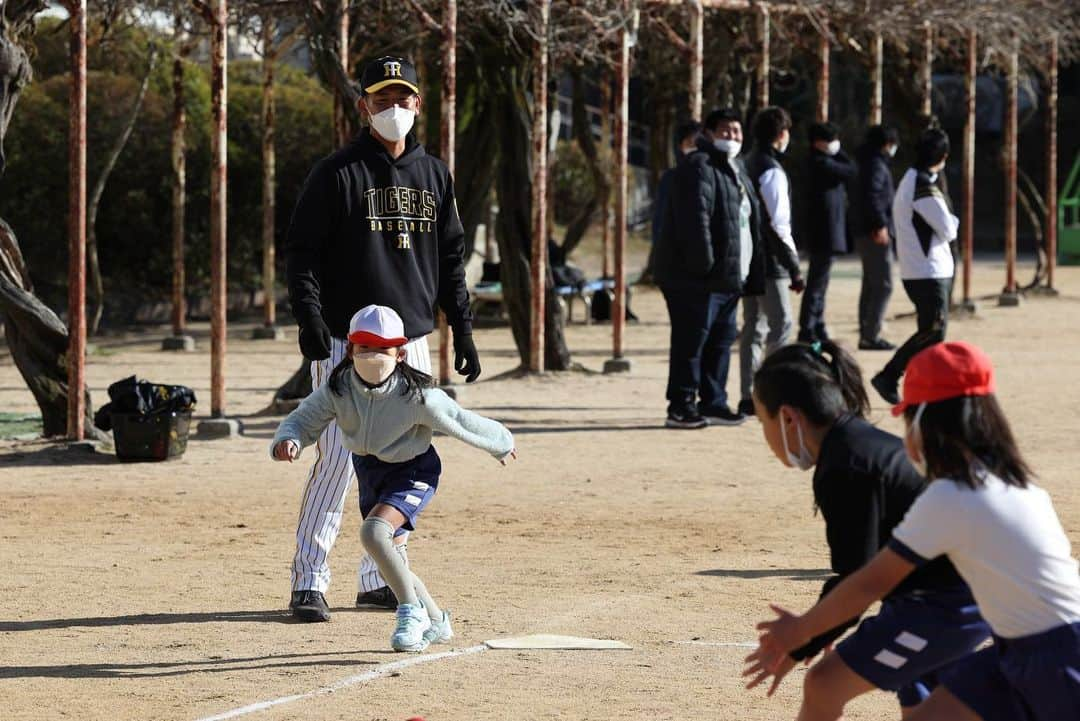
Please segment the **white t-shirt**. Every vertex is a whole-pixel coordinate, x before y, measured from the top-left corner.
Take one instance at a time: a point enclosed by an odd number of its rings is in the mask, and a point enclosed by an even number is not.
[[[925,187],[916,198],[916,185],[917,171],[912,168],[906,172],[897,188],[893,201],[893,217],[896,233],[896,247],[902,280],[952,278],[954,273],[954,261],[949,243],[956,238],[960,220],[951,213],[937,186]],[[925,252],[916,230],[916,216],[932,230],[929,252]]]
[[[753,251],[753,244],[751,228],[752,208],[748,193],[740,181],[740,214],[739,221],[740,243],[740,280],[745,283],[749,275]]]
[[[969,586],[983,616],[997,635],[1008,639],[1028,636],[1080,620],[1080,578],[1077,561],[1072,557],[1070,544],[1046,491],[1030,484],[1024,489],[1009,485],[987,473],[984,485],[976,489],[944,478],[933,481],[909,509],[901,523],[894,530],[891,548],[913,561],[928,560],[946,554]]]

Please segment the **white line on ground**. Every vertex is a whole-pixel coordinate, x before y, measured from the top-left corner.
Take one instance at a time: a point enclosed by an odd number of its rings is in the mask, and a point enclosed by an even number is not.
[[[420,655],[381,665],[364,673],[345,678],[330,685],[305,693],[282,697],[267,701],[251,704],[218,714],[200,719],[197,721],[220,721],[264,710],[276,706],[330,693],[358,684],[373,680],[407,667],[455,657],[478,653],[488,649],[484,644],[428,655]]]
[[[695,645],[719,647],[730,647],[753,648],[757,648],[759,643],[753,642],[718,642],[695,640],[687,640],[685,641],[674,641],[673,643],[688,645]]]

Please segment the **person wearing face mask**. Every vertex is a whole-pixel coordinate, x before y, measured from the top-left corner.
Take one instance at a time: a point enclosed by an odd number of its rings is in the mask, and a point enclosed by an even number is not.
[[[888,543],[868,562],[829,591],[812,609],[799,616],[773,604],[777,618],[757,624],[761,635],[748,672],[769,674],[786,667],[789,651],[883,598],[880,618],[896,604],[897,592],[933,566],[951,562],[966,581],[995,639],[993,644],[938,671],[938,686],[912,717],[922,721],[1057,721],[1080,718],[1080,579],[1077,561],[1048,493],[1033,482],[1032,471],[1020,452],[1004,412],[996,398],[992,362],[981,349],[964,342],[946,342],[927,348],[912,358],[905,376],[903,399],[891,411],[905,420],[907,455],[927,470],[928,486],[904,514],[902,521],[887,531]],[[878,661],[903,670],[957,629],[950,624],[920,632],[911,622],[917,618],[916,606],[909,602],[896,616],[903,631]],[[924,593],[918,603],[929,609],[935,598]],[[844,641],[834,655],[845,661]],[[827,698],[828,702],[842,707],[842,698]]]
[[[870,424],[865,417],[870,407],[860,371],[853,358],[831,341],[788,345],[767,357],[754,377],[753,398],[767,445],[784,466],[814,471],[812,480],[815,505],[824,519],[833,575],[825,581],[822,597],[869,561],[890,540],[892,533],[927,485],[910,462],[901,439]],[[840,718],[846,702],[875,688],[895,692],[905,716],[931,692],[936,683],[936,669],[969,654],[990,635],[968,588],[950,562],[940,558],[926,565],[889,593],[877,615],[864,619],[857,630],[808,670],[799,721],[832,721]],[[809,662],[860,620],[857,613],[819,630],[767,666],[752,655],[746,674],[751,688],[771,678],[770,695],[799,660]]]
[[[442,389],[434,388],[432,377],[406,363],[408,337],[402,319],[392,308],[370,304],[354,314],[348,327],[346,355],[323,383],[280,423],[271,445],[271,457],[278,461],[295,461],[303,448],[316,442],[333,421],[338,427],[342,446],[348,450],[359,481],[362,543],[397,598],[397,622],[390,644],[395,651],[422,651],[431,643],[446,643],[453,637],[449,613],[439,607],[419,577],[410,570],[404,545],[394,544],[394,538],[415,529],[417,518],[437,492],[442,463],[432,443],[432,432],[438,431],[486,451],[503,464],[516,456],[512,434],[501,424],[461,408]]]
[[[435,326],[435,307],[442,308],[452,329],[455,367],[471,383],[482,372],[472,334],[472,319],[464,268],[464,230],[458,216],[453,181],[444,162],[428,154],[411,131],[422,108],[417,71],[406,58],[386,56],[367,64],[361,76],[358,108],[369,124],[347,145],[317,163],[302,188],[288,232],[285,249],[289,298],[299,329],[299,349],[310,362],[314,389],[346,358],[348,321],[359,308],[375,303],[391,306],[401,314],[405,326],[407,363],[422,372],[432,371],[427,336]],[[331,581],[328,557],[339,532],[345,501],[354,473],[335,425],[329,425],[304,490],[292,570],[292,592],[289,605],[298,620],[327,621],[330,613],[324,595]],[[357,606],[396,609],[397,603],[370,558],[363,558],[359,567]]]
[[[897,237],[897,252],[903,286],[916,309],[917,331],[900,347],[882,370],[871,379],[871,383],[883,399],[892,405],[899,402],[899,381],[910,359],[920,351],[945,339],[952,282],[955,266],[951,245],[957,234],[959,220],[952,212],[951,203],[942,188],[942,174],[949,152],[949,138],[941,129],[928,129],[920,138],[917,145],[915,166],[906,171],[893,198],[892,211]]]
[[[841,149],[837,126],[827,122],[811,124],[808,134],[811,145],[806,183],[807,215],[806,233],[802,237],[809,256],[809,267],[800,312],[799,340],[805,342],[829,339],[825,321],[826,295],[834,256],[849,252],[849,242],[846,219],[847,211],[847,184],[857,173],[857,166]]]
[[[754,122],[755,146],[746,159],[746,166],[763,209],[762,231],[766,244],[766,274],[765,293],[759,297],[743,298],[743,329],[740,339],[741,398],[738,409],[741,414],[752,415],[754,410],[751,394],[752,380],[764,353],[771,353],[788,342],[793,326],[793,314],[789,290],[800,294],[805,288],[791,225],[791,194],[789,180],[781,162],[790,141],[791,118],[787,111],[779,107],[768,107],[758,113]]]
[[[745,417],[729,409],[726,385],[730,362],[730,350],[736,335],[736,309],[740,297],[764,292],[765,260],[759,233],[759,207],[751,183],[739,161],[742,133],[740,116],[730,108],[709,113],[695,149],[674,171],[670,201],[666,204],[661,235],[653,253],[655,279],[665,298],[671,323],[666,428],[692,429],[713,425],[738,425]]]
[[[893,284],[892,274],[893,258],[892,240],[895,236],[892,214],[892,203],[895,190],[890,164],[897,151],[899,135],[895,128],[876,125],[868,129],[865,142],[856,152],[859,173],[854,195],[855,207],[852,215],[855,226],[856,247],[861,260],[862,276],[859,300],[859,349],[877,351],[895,350],[896,346],[881,336],[887,304],[891,296]]]

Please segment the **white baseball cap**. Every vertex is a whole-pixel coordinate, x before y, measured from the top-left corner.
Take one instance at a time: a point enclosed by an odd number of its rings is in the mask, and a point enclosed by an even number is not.
[[[351,319],[348,337],[349,342],[354,344],[385,348],[402,346],[409,342],[404,332],[403,322],[399,315],[391,308],[378,305],[368,305],[357,312]]]

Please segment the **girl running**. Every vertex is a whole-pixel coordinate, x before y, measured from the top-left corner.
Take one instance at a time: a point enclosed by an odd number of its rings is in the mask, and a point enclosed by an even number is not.
[[[907,460],[902,440],[871,425],[863,418],[869,407],[859,368],[849,354],[831,342],[789,345],[770,354],[753,379],[753,401],[766,441],[783,464],[803,470],[813,469],[814,502],[824,517],[834,576],[825,581],[823,595],[864,565],[889,541],[893,530],[925,487],[925,481]],[[951,564],[944,558],[932,561],[891,591],[878,614],[863,621],[856,632],[839,644],[835,653],[827,653],[807,672],[799,721],[839,720],[846,702],[875,688],[897,692],[904,715],[925,698],[936,683],[935,670],[954,659],[970,654],[991,632],[978,613],[970,591]],[[767,664],[755,653],[745,673],[751,688],[772,677],[769,696],[798,661],[809,661],[860,620],[861,609],[816,630]]]
[[[892,410],[907,421],[906,449],[915,466],[924,467],[932,481],[892,533],[888,546],[800,617],[772,605],[779,618],[757,625],[762,634],[758,650],[747,660],[770,673],[784,666],[788,653],[820,633],[857,614],[929,566],[928,561],[946,555],[970,584],[979,607],[994,632],[995,645],[959,661],[941,674],[941,686],[909,717],[918,721],[1061,721],[1080,718],[1080,579],[1076,560],[1047,493],[1032,483],[1030,469],[1020,455],[1008,423],[995,398],[992,365],[983,352],[970,344],[958,342],[938,344],[915,355],[905,373],[903,401]],[[912,646],[897,639],[892,654],[897,665],[907,660]]]
[[[281,422],[271,446],[272,457],[277,461],[296,460],[302,448],[315,442],[329,423],[336,420],[343,437],[343,445],[351,451],[360,489],[361,535],[363,544],[398,599],[396,628],[390,642],[396,651],[422,651],[431,643],[447,642],[453,637],[449,613],[440,609],[418,576],[410,571],[404,545],[395,546],[393,537],[414,530],[416,519],[435,494],[441,472],[440,459],[431,443],[433,429],[487,451],[502,463],[517,457],[511,433],[499,423],[462,409],[441,390],[433,387],[432,378],[404,363],[406,342],[402,320],[393,309],[371,304],[354,314],[350,324],[346,359],[335,368],[327,382],[311,394]]]

